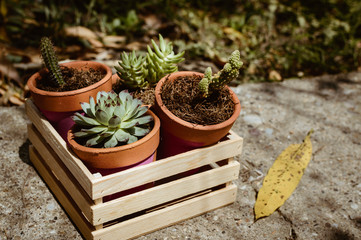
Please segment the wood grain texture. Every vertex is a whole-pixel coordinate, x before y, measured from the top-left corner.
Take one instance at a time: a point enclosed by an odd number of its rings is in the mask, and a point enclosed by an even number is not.
[[[233,139],[226,140],[215,145],[208,147],[197,149],[180,154],[145,165],[134,168],[93,180],[93,194],[92,199],[97,198],[145,184],[183,172],[203,166],[208,164],[239,155],[242,151],[243,139],[233,134]]]
[[[92,185],[91,181],[94,177],[89,171],[80,159],[76,157],[74,153],[67,147],[66,143],[60,136],[53,127],[42,115],[32,101],[28,99],[25,104],[26,110],[27,115],[37,129],[46,141],[56,153],[62,161],[84,189],[91,197],[92,193]]]
[[[238,162],[234,161],[229,164],[219,168],[210,170],[205,172],[193,175],[148,189],[142,191],[137,193],[119,198],[110,202],[93,206],[92,207],[94,219],[93,220],[93,224],[103,223],[111,220],[115,217],[120,217],[155,206],[204,190],[223,184],[238,178],[240,166]]]
[[[67,192],[56,178],[55,176],[51,174],[51,170],[47,168],[43,162],[41,157],[37,151],[33,146],[29,146],[29,151],[30,159],[36,169],[48,186],[57,199],[81,232],[86,239],[93,239],[91,232],[95,230],[89,223],[83,215],[81,211],[76,205]]]
[[[98,240],[113,239],[128,239],[143,235],[162,228],[172,225],[176,223],[202,214],[209,211],[216,209],[234,202],[236,197],[237,188],[235,184],[233,184],[225,188],[209,193],[205,195],[188,200],[157,211],[152,212],[114,225],[100,230],[94,231],[92,234],[94,238]]]
[[[31,142],[43,160],[51,170],[55,177],[59,180],[81,210],[88,220],[92,218],[92,212],[90,207],[95,204],[90,198],[88,194],[84,190],[62,162],[53,150],[49,146],[41,136],[40,134],[32,124],[28,124],[28,137]]]

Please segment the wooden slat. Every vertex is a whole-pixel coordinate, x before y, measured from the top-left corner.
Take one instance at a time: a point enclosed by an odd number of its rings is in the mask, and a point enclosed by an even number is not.
[[[28,127],[28,137],[31,142],[37,150],[41,156],[43,160],[50,168],[57,178],[62,184],[67,191],[87,218],[88,219],[92,218],[91,206],[95,204],[94,203],[89,196],[80,185],[74,177],[68,170],[55,153],[49,146],[41,136],[40,134],[33,125],[29,124]]]
[[[194,175],[182,178],[181,179],[135,193],[131,195],[125,196],[109,202],[92,206],[93,214],[93,225],[106,222],[129,214],[150,208],[176,199],[207,189],[220,185],[238,178],[240,166],[238,162],[234,161],[234,162],[218,168]]]
[[[34,147],[30,145],[29,149],[30,159],[33,164],[48,186],[61,204],[72,220],[76,225],[86,239],[93,239],[91,233],[94,229],[85,218],[82,214],[80,210],[75,204],[64,188],[62,187],[61,183],[57,180],[55,176],[51,174],[51,170],[47,168],[45,164],[42,162],[41,157]]]
[[[92,197],[92,185],[91,181],[94,177],[92,175],[80,159],[75,156],[67,147],[66,143],[60,136],[52,126],[42,115],[32,101],[29,98],[26,102],[26,112],[29,118],[43,137],[48,143],[56,153],[69,170],[88,194]]]
[[[235,201],[237,189],[235,185],[232,185],[227,187],[202,196],[194,198],[166,208],[140,216],[124,222],[99,230],[93,232],[94,239],[104,240],[109,239],[127,239],[137,237],[184,220],[190,218],[232,203]]]
[[[230,140],[237,139],[242,139],[242,137],[241,137],[232,130],[230,130],[228,136],[227,134],[227,138],[232,139]]]
[[[27,113],[30,119],[49,144],[72,173],[84,189],[90,196],[93,200],[98,199],[111,194],[138,186],[171,176],[176,174],[182,172],[235,156],[242,153],[242,149],[243,139],[232,132],[229,137],[230,139],[208,147],[194,150],[165,159],[110,175],[100,178],[95,178],[88,170],[79,158],[78,159],[72,151],[68,149],[65,143],[48,121],[44,119],[38,110],[29,99],[26,103],[27,109]]]
[[[224,141],[212,146],[203,148],[197,149],[145,165],[133,168],[97,179],[93,179],[93,193],[92,198],[94,199],[145,184],[183,172],[215,162],[241,154],[242,150],[243,138],[238,138]]]

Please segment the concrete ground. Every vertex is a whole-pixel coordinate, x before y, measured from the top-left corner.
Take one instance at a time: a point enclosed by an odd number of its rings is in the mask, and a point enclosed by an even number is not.
[[[238,95],[242,105],[241,114],[233,128],[244,140],[243,154],[237,158],[242,165],[237,183],[238,193],[236,203],[141,237],[138,239],[282,239],[324,239],[328,240],[345,239],[361,239],[361,72],[335,76],[325,76],[307,79],[293,79],[278,83],[245,84],[234,88]],[[80,235],[32,166],[29,161],[26,125],[27,119],[23,107],[0,107],[0,239],[81,239]],[[270,216],[255,222],[253,209],[257,191],[260,189],[263,177],[278,155],[291,143],[300,143],[311,128],[315,130],[312,136],[313,156],[297,189],[281,208]]]

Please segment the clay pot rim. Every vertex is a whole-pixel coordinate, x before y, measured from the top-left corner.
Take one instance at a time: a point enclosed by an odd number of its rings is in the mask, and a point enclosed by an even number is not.
[[[173,121],[188,128],[196,129],[197,130],[206,131],[224,128],[226,126],[233,123],[238,117],[240,113],[241,108],[239,99],[233,91],[227,86],[225,87],[228,89],[234,103],[234,112],[229,119],[223,122],[217,124],[209,125],[200,125],[188,122],[176,116],[170,111],[166,107],[163,102],[161,96],[161,89],[164,83],[167,79],[173,75],[173,78],[176,78],[180,76],[190,76],[194,75],[203,76],[205,75],[202,73],[191,71],[181,71],[173,73],[167,75],[160,80],[156,86],[155,91],[155,100],[158,105],[165,114]]]
[[[74,137],[73,130],[76,125],[69,130],[67,136],[68,143],[72,146],[71,147],[78,151],[85,152],[102,154],[107,153],[111,153],[128,150],[139,146],[150,140],[156,135],[160,128],[160,120],[151,110],[147,110],[147,115],[151,115],[153,117],[154,121],[154,125],[151,131],[145,136],[141,139],[133,143],[121,146],[110,148],[95,148],[87,147],[77,143],[74,139]]]
[[[84,65],[80,67],[76,67],[76,68],[80,68],[87,65],[93,65],[98,66],[106,71],[106,75],[99,81],[89,86],[80,89],[69,91],[59,92],[55,92],[42,90],[36,87],[36,81],[40,76],[41,77],[40,73],[48,70],[45,68],[42,69],[30,77],[27,84],[29,88],[30,91],[35,93],[36,94],[41,95],[45,95],[54,97],[67,96],[71,96],[86,92],[91,91],[98,87],[102,85],[110,79],[112,75],[112,70],[106,65],[102,63],[93,61],[70,61],[72,62],[68,62],[60,64],[60,66],[64,66],[71,67],[75,64],[79,65],[84,64]]]

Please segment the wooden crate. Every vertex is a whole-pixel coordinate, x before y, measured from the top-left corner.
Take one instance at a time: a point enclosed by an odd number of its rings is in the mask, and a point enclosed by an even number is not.
[[[82,234],[87,239],[127,239],[137,237],[229,204],[235,202],[237,189],[232,181],[238,178],[240,164],[232,158],[242,152],[243,139],[231,131],[224,140],[212,146],[194,150],[148,164],[105,176],[91,173],[83,163],[70,149],[48,121],[41,114],[31,100],[26,101],[26,112],[32,123],[28,125],[28,137],[32,144],[30,148],[30,158],[35,167]],[[103,197],[118,192],[140,186],[148,183],[154,183],[153,187],[103,203]],[[190,174],[180,174],[193,169],[201,169]]]

